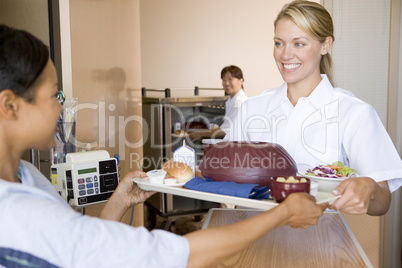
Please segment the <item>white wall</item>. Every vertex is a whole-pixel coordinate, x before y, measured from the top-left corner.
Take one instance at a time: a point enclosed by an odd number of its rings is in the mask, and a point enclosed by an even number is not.
[[[125,175],[128,171],[141,168],[138,163],[129,159],[142,159],[142,130],[141,121],[137,121],[135,116],[142,114],[140,90],[141,82],[139,0],[107,0],[103,1],[83,0],[62,0],[69,2],[70,15],[72,78],[73,96],[77,98],[80,105],[77,115],[77,141],[84,145],[91,143],[95,149],[106,149],[112,157],[116,152],[120,157],[120,175]],[[142,204],[135,207],[134,226],[142,225]],[[85,213],[97,216],[100,212],[96,210],[101,205],[88,208]],[[129,223],[131,210],[127,210],[123,222]]]
[[[258,95],[265,89],[279,86],[283,83],[272,56],[273,48],[273,23],[277,14],[288,0],[185,0],[140,0],[141,30],[142,87],[153,88],[178,88],[199,86],[203,87],[221,87],[220,71],[225,66],[232,64],[239,66],[243,71],[245,79],[245,91],[250,96]]]

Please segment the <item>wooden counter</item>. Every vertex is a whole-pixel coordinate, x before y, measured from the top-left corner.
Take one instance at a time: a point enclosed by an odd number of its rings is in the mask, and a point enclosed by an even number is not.
[[[316,268],[341,267],[373,267],[368,258],[359,244],[342,214],[335,212],[325,212],[316,226],[311,226],[306,229],[296,229],[286,226],[274,230],[269,233],[238,254],[235,255],[216,267],[250,267],[254,268],[261,267],[279,267],[283,268],[290,267],[294,268],[301,267]],[[228,209],[211,209],[202,228],[215,227],[230,224],[247,218],[262,212],[261,211],[237,209],[232,210]]]

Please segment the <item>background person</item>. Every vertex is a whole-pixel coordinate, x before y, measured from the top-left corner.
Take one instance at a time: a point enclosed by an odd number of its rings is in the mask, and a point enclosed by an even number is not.
[[[209,131],[198,131],[190,133],[189,137],[193,142],[200,139],[205,138],[215,138],[220,139],[224,137],[229,131],[233,121],[238,112],[241,105],[244,101],[248,98],[244,91],[243,82],[244,84],[244,79],[242,70],[238,67],[234,65],[224,67],[221,71],[222,85],[225,91],[225,93],[229,95],[229,99],[225,102],[225,114],[222,125],[220,127],[213,129]]]
[[[42,42],[27,32],[0,25],[0,159],[0,238],[0,266],[13,267],[21,265],[35,267],[176,267],[211,266],[220,262],[243,249],[274,228],[285,225],[306,228],[311,224],[315,224],[328,204],[317,205],[314,198],[304,193],[293,194],[280,205],[255,217],[227,226],[197,231],[184,236],[180,236],[161,230],[148,231],[144,226],[136,228],[119,222],[128,208],[146,200],[153,192],[143,192],[133,181],[134,177],[145,176],[143,172],[129,172],[120,182],[115,191],[102,210],[99,218],[82,215],[71,208],[59,195],[48,180],[31,164],[20,159],[27,149],[45,150],[54,147],[58,120],[61,107],[58,101],[57,76],[47,48]]]
[[[397,190],[402,184],[402,165],[401,160],[388,134],[373,107],[354,96],[350,91],[333,87],[332,62],[329,52],[334,39],[332,18],[325,8],[318,3],[300,0],[285,5],[278,15],[274,23],[274,50],[273,55],[284,82],[281,87],[264,91],[260,96],[248,99],[243,104],[234,128],[226,138],[230,140],[243,140],[272,142],[281,144],[298,163],[313,167],[324,164],[331,164],[336,161],[341,161],[346,165],[357,170],[357,174],[365,177],[346,179],[333,191],[333,195],[342,195],[330,208],[353,214],[383,215],[389,210],[391,196],[390,192]]]

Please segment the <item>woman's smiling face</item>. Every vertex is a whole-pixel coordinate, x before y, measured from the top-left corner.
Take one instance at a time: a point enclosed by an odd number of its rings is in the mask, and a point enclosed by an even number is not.
[[[300,82],[314,81],[317,79],[321,79],[320,74],[320,65],[321,57],[328,52],[328,46],[327,42],[322,43],[308,35],[307,33],[302,30],[289,18],[283,18],[278,21],[275,29],[274,44],[274,58],[284,81],[291,85]]]

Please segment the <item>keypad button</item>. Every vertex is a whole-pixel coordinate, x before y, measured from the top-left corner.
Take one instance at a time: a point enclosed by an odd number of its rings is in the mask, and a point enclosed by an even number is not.
[[[82,185],[78,185],[78,189],[81,190],[85,189],[85,184],[80,184]]]
[[[87,203],[87,198],[86,197],[82,197],[78,199],[79,203],[79,204],[83,204]]]
[[[87,188],[93,188],[93,183],[89,183],[85,186],[87,186]]]
[[[94,190],[92,189],[88,189],[87,192],[89,194],[93,194],[94,192]]]
[[[95,187],[99,187],[99,183],[97,182],[95,182],[94,185]]]
[[[94,179],[94,181],[98,181],[98,178],[95,174]]]
[[[86,194],[86,191],[85,190],[81,190],[80,192],[79,190],[79,195],[82,196]]]
[[[87,179],[86,177],[86,182],[92,182],[93,178],[92,180],[92,177],[88,177]]]
[[[79,184],[85,183],[85,179],[83,178],[79,178],[81,179],[78,179],[77,183],[78,181],[78,185]]]

